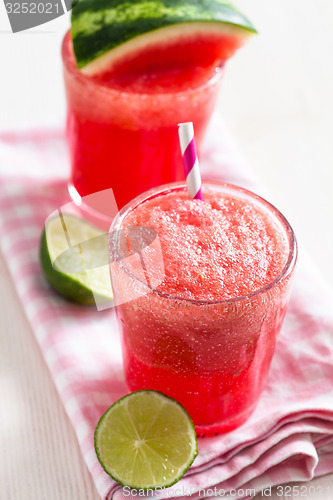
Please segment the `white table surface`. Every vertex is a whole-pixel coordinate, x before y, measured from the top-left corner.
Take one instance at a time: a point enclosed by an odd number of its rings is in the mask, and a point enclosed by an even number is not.
[[[221,111],[249,163],[271,193],[275,203],[292,223],[301,245],[305,246],[327,281],[333,282],[333,248],[333,97],[333,0],[238,0],[238,5],[248,14],[261,33],[228,64],[219,103]],[[22,310],[2,256],[0,257],[0,500],[98,500],[98,495],[81,456],[74,433]],[[60,126],[64,123],[65,109],[59,50],[61,39],[69,23],[67,15],[33,30],[12,35],[2,2],[0,8],[0,53],[1,67],[0,92],[0,131],[45,126]],[[323,495],[309,491],[303,498],[333,499],[333,474],[311,481],[307,486],[324,486]],[[275,490],[269,498],[287,498]]]

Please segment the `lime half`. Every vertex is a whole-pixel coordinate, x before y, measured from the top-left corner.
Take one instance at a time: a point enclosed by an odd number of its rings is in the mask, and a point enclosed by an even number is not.
[[[65,298],[80,304],[90,305],[106,303],[112,301],[112,292],[108,261],[107,234],[84,220],[72,215],[60,213],[47,221],[42,235],[40,249],[40,258],[42,269],[47,280],[54,289]]]
[[[112,405],[100,419],[95,431],[95,448],[97,456],[104,470],[115,480],[122,485],[144,490],[168,487],[174,484],[183,476],[194,460],[197,454],[197,446],[196,435],[193,423],[188,413],[180,403],[160,392],[149,390],[140,390],[125,396]]]

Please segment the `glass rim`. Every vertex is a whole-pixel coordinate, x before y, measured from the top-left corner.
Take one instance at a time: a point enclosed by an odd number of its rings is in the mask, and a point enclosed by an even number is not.
[[[110,95],[115,94],[119,95],[132,96],[151,97],[159,98],[161,99],[165,96],[173,95],[178,97],[187,96],[193,92],[201,91],[214,85],[222,77],[225,63],[220,66],[220,71],[216,71],[210,78],[199,85],[179,91],[161,92],[155,92],[151,93],[145,92],[137,92],[129,90],[122,90],[119,88],[113,87],[109,87],[98,82],[80,71],[75,64],[75,59],[72,58],[68,50],[68,46],[70,35],[70,28],[64,35],[61,46],[61,54],[63,63],[67,70],[77,79],[84,84],[95,88],[97,87],[100,91]]]
[[[298,254],[298,247],[296,237],[292,228],[285,216],[271,203],[259,195],[245,188],[229,183],[217,181],[209,181],[207,180],[202,182],[203,185],[211,185],[228,189],[243,193],[247,196],[254,199],[272,212],[282,225],[288,240],[289,251],[287,260],[281,272],[272,280],[262,287],[247,294],[235,297],[214,300],[196,299],[174,295],[154,287],[143,281],[130,270],[121,260],[116,263],[119,264],[129,277],[145,286],[151,292],[162,297],[172,300],[197,305],[221,305],[244,301],[263,294],[274,288],[280,283],[291,275],[295,267]],[[138,205],[156,197],[167,194],[174,191],[187,191],[187,187],[185,181],[180,181],[166,184],[153,188],[137,196],[123,207],[117,214],[112,223],[108,234],[118,235],[120,227],[128,214],[137,208]],[[118,241],[117,236],[113,243]]]

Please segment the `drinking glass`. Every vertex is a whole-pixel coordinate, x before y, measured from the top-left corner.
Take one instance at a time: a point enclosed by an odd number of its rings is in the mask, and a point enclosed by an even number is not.
[[[112,187],[119,209],[143,191],[164,183],[183,180],[184,176],[177,131],[177,123],[191,121],[194,125],[196,140],[199,150],[208,123],[215,105],[223,73],[222,65],[205,81],[196,86],[189,82],[185,90],[180,91],[164,89],[157,91],[147,86],[146,92],[138,93],[109,86],[87,76],[77,69],[74,56],[70,35],[68,32],[62,43],[62,55],[67,103],[67,131],[71,163],[70,194],[77,193],[81,197]]]
[[[223,300],[197,300],[169,294],[159,289],[158,285],[163,278],[163,256],[158,241],[158,233],[146,239],[146,254],[143,250],[143,238],[133,236],[133,250],[136,242],[140,244],[136,254],[132,252],[132,263],[129,257],[128,244],[131,240],[124,237],[127,216],[150,199],[161,200],[168,193],[187,190],[184,183],[175,183],[153,189],[139,196],[123,208],[116,217],[111,228],[109,248],[111,260],[111,277],[118,317],[122,333],[123,361],[128,390],[151,389],[158,390],[178,400],[188,411],[193,420],[199,436],[211,435],[232,430],[245,422],[255,408],[264,385],[288,303],[297,255],[297,245],[293,231],[286,219],[274,206],[252,192],[228,184],[208,182],[203,184],[203,195],[207,186],[218,196],[224,194],[240,198],[256,206],[272,220],[278,234],[282,235],[288,246],[288,253],[285,265],[280,274],[262,288],[246,295]]]

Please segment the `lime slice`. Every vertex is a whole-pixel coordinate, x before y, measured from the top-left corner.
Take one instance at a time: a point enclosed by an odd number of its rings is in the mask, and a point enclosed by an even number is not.
[[[193,462],[197,454],[197,446],[196,435],[193,423],[188,413],[180,403],[160,392],[149,390],[140,390],[125,396],[112,405],[100,419],[95,431],[95,448],[97,456],[104,470],[115,480],[122,485],[144,490],[168,487],[177,482],[184,474]]]
[[[40,258],[42,269],[47,280],[54,289],[65,298],[83,305],[93,305],[98,302],[107,303],[112,300],[112,292],[108,261],[107,234],[84,220],[69,214],[60,214],[47,221],[41,240],[40,251]]]

